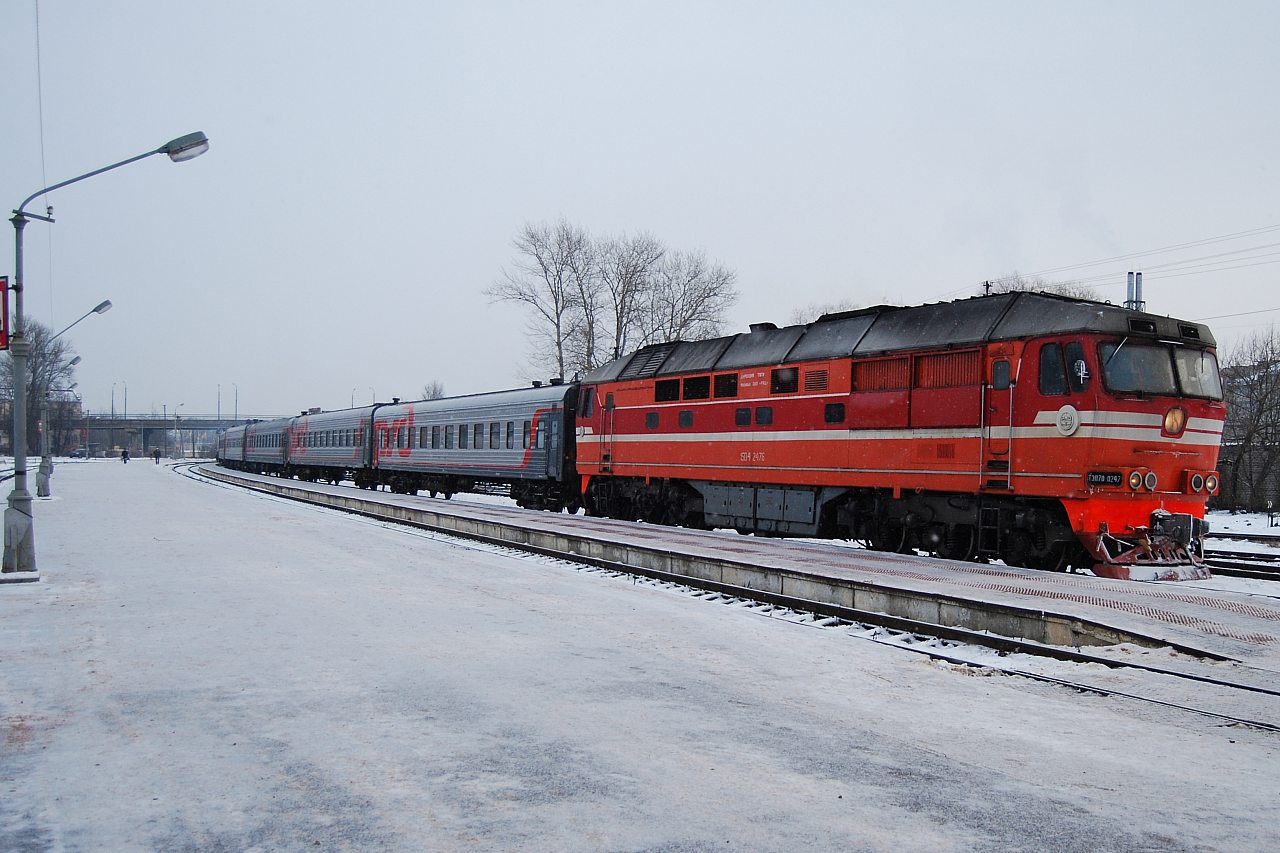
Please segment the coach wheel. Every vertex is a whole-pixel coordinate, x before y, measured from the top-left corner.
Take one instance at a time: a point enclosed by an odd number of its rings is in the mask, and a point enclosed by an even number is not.
[[[961,524],[949,526],[944,540],[939,551],[939,555],[947,559],[962,561],[967,561],[972,559],[976,551],[977,537],[975,529],[972,525]]]

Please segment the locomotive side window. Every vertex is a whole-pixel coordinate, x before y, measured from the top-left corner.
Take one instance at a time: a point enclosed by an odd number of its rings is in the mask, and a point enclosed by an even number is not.
[[[711,395],[711,380],[710,376],[701,376],[699,377],[688,377],[683,380],[683,399],[692,400],[709,399]]]
[[[825,405],[824,414],[824,422],[831,424],[844,422],[846,413],[844,403],[830,403]]]
[[[731,374],[722,374],[714,376],[714,396],[717,398],[729,398],[736,397],[738,392],[738,376],[735,372]]]
[[[772,407],[766,406],[762,406],[755,409],[755,424],[761,426],[773,424],[773,411]]]
[[[798,389],[798,370],[794,368],[780,368],[771,370],[770,390],[771,394],[788,393],[795,393]]]
[[[751,423],[752,416],[750,408],[737,408],[735,411],[735,425],[740,426],[749,426]]]
[[[1067,391],[1067,383],[1062,358],[1061,346],[1056,343],[1043,344],[1040,351],[1039,372],[1039,390],[1042,395],[1065,395]]]
[[[1085,359],[1083,345],[1077,341],[1072,341],[1067,343],[1064,350],[1070,386],[1073,392],[1081,392],[1087,389],[1090,375]]]
[[[1006,390],[1012,385],[1011,376],[1010,361],[1002,359],[992,363],[992,376],[991,380],[992,388],[996,390]]]
[[[589,419],[593,416],[594,410],[594,402],[595,390],[594,386],[581,386],[578,407],[578,417],[581,419]]]
[[[660,380],[655,383],[655,402],[665,402],[674,401],[679,399],[680,383],[678,379],[671,379],[669,380]]]
[[[645,420],[646,429],[655,430],[659,428],[659,413],[655,411],[646,413]]]
[[[678,417],[678,426],[685,429],[692,428],[694,420],[694,414],[692,410],[680,410]]]

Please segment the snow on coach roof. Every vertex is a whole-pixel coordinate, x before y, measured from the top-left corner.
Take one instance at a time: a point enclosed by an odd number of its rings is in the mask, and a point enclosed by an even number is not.
[[[1200,346],[1216,345],[1211,332],[1204,325],[1126,309],[1112,304],[1032,292],[1014,292],[910,307],[878,306],[823,316],[813,323],[782,328],[769,324],[753,325],[748,333],[694,342],[674,342],[651,345],[595,369],[583,377],[582,382],[598,382],[803,361],[813,359],[865,356],[904,350],[944,348],[1003,340],[1076,332],[1145,336]]]

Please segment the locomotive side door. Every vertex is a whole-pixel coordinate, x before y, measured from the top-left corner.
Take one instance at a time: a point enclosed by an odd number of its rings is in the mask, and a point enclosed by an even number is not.
[[[1006,491],[1012,487],[1013,441],[1011,424],[1015,392],[1020,365],[1020,351],[1011,345],[996,345],[989,349],[987,355],[987,380],[984,386],[982,444],[980,480],[979,485],[980,490]]]

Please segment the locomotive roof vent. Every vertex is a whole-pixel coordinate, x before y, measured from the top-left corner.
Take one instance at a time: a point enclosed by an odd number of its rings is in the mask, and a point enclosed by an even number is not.
[[[776,324],[771,322],[762,322],[760,323],[754,323],[749,325],[750,332],[755,332],[775,330],[778,328]]]
[[[1154,321],[1131,317],[1128,321],[1130,331],[1137,334],[1148,334],[1153,335],[1157,333],[1156,325]]]

